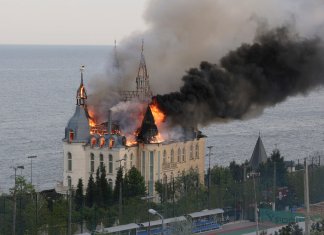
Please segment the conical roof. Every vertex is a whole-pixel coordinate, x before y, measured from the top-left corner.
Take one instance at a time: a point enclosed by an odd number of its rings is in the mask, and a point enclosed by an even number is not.
[[[149,143],[154,140],[156,135],[158,134],[158,131],[155,121],[149,105],[144,116],[141,127],[138,134],[137,139],[140,142]]]
[[[267,161],[267,155],[262,141],[260,136],[259,136],[253,151],[249,164],[252,168],[254,170],[256,170],[259,166],[262,162],[263,163]]]
[[[65,132],[65,139],[69,139],[69,132],[72,131],[74,132],[74,138],[72,142],[88,142],[90,134],[90,128],[86,110],[85,110],[83,106],[81,106],[77,105],[76,108],[75,112],[71,119],[69,121],[66,127]]]

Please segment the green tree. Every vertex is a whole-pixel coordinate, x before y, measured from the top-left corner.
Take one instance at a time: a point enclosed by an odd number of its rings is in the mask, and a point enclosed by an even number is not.
[[[99,185],[100,189],[102,198],[102,205],[105,206],[105,207],[110,205],[112,201],[112,191],[111,187],[108,182],[106,176],[106,170],[104,165],[100,167],[100,181],[98,185],[97,183],[97,188]]]
[[[96,186],[94,182],[94,180],[92,174],[91,174],[89,178],[86,192],[85,200],[86,204],[88,207],[92,207],[95,201],[93,200],[95,200]]]
[[[123,195],[126,197],[131,197],[144,196],[146,192],[146,190],[144,178],[138,170],[133,166],[127,173],[125,176],[124,182],[124,186]]]
[[[121,167],[120,167],[117,172],[117,176],[116,177],[114,190],[113,194],[113,198],[115,202],[118,202],[119,198],[120,188],[121,185],[123,185],[123,171]]]
[[[101,187],[100,172],[100,165],[97,169],[96,174],[95,187],[95,191],[94,200],[96,205],[98,206],[102,206],[102,202],[103,198]]]
[[[75,193],[74,199],[75,205],[75,207],[77,211],[81,209],[83,206],[84,202],[83,187],[83,183],[81,178],[78,180],[77,189]]]
[[[240,165],[235,163],[237,162],[233,161],[231,163],[230,161],[229,169],[233,179],[234,179],[234,181],[238,182],[243,181],[244,167],[244,165]]]
[[[279,230],[279,233],[276,232],[275,234],[284,235],[303,235],[303,229],[299,227],[300,226],[296,223],[289,223],[288,225]]]

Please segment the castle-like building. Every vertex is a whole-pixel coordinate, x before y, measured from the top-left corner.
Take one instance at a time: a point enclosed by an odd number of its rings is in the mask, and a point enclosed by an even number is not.
[[[90,175],[93,174],[100,165],[104,165],[106,169],[108,182],[113,188],[119,167],[123,167],[124,173],[134,166],[140,171],[145,180],[148,194],[153,196],[156,194],[154,184],[156,181],[169,182],[173,177],[177,177],[187,172],[192,169],[198,172],[200,176],[200,181],[202,184],[204,179],[205,157],[205,137],[201,135],[199,131],[193,131],[185,137],[175,140],[153,141],[158,132],[157,127],[149,105],[148,106],[139,131],[136,138],[136,143],[128,144],[126,137],[122,135],[111,116],[111,110],[109,113],[107,122],[103,124],[93,126],[87,108],[87,94],[83,81],[84,67],[81,67],[81,80],[80,85],[77,91],[75,113],[68,122],[65,128],[65,134],[63,140],[64,165],[63,180],[61,187],[57,187],[57,191],[63,193],[67,191],[69,187],[76,188],[79,178],[83,179],[83,184],[86,186]],[[151,98],[152,93],[149,87],[149,79],[143,52],[142,50],[138,73],[136,78],[137,90],[133,91],[121,92],[122,100],[137,99],[147,103],[147,97]]]

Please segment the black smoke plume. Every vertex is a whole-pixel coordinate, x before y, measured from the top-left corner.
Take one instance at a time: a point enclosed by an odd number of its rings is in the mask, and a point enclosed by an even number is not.
[[[180,91],[162,95],[157,95],[155,98],[161,110],[166,114],[173,124],[178,124],[185,126],[207,125],[211,122],[219,120],[242,119],[251,117],[262,113],[263,109],[283,101],[288,97],[300,94],[305,94],[312,89],[324,83],[323,72],[324,68],[323,57],[323,44],[319,38],[304,39],[294,34],[285,27],[280,27],[256,36],[253,44],[243,44],[235,50],[230,52],[220,60],[220,65],[202,61],[199,68],[191,68],[182,79],[184,83]]]

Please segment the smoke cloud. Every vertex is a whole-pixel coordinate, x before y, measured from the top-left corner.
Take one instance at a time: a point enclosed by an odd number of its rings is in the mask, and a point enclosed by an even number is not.
[[[299,94],[305,94],[313,88],[324,84],[324,55],[323,44],[319,38],[307,39],[302,39],[286,27],[282,27],[265,32],[261,29],[253,44],[244,44],[222,58],[219,65],[206,62],[202,62],[199,68],[191,68],[183,78],[184,83],[179,92],[155,96],[160,107],[174,123],[184,125],[193,126],[200,124],[205,125],[215,120],[242,119],[260,114],[265,107],[271,106],[283,101],[288,97]]]
[[[98,118],[107,116],[107,109],[117,104],[119,99],[118,90],[135,90],[135,79],[140,58],[141,42],[144,38],[144,52],[150,77],[151,88],[154,94],[162,94],[178,91],[183,84],[182,76],[187,69],[198,65],[202,61],[209,61],[216,63],[231,50],[238,47],[243,43],[253,43],[256,31],[260,36],[261,32],[282,25],[287,25],[295,31],[306,37],[313,37],[316,33],[320,37],[324,36],[324,16],[321,11],[323,2],[315,0],[306,1],[300,0],[289,0],[285,1],[277,0],[247,0],[243,1],[231,0],[149,0],[144,16],[148,28],[142,32],[135,32],[123,39],[118,41],[117,49],[118,69],[116,69],[115,54],[111,53],[108,62],[106,75],[90,81],[89,88],[89,108],[95,111]]]

